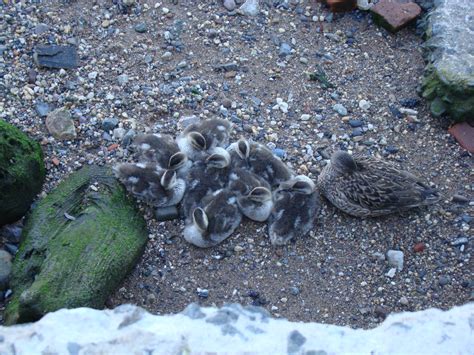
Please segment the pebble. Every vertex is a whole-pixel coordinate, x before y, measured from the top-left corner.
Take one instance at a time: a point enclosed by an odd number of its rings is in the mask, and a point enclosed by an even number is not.
[[[113,137],[118,140],[122,140],[126,132],[124,128],[119,127],[119,128],[114,129],[113,133]]]
[[[167,60],[171,60],[172,54],[171,52],[167,51],[161,56],[162,59]]]
[[[395,268],[391,268],[385,275],[389,277],[389,278],[393,278],[395,276],[396,272],[397,269]]]
[[[333,106],[333,110],[337,112],[340,116],[346,116],[348,113],[347,109],[341,104],[336,104]]]
[[[285,159],[287,155],[286,151],[280,148],[275,148],[272,150],[274,155],[275,155],[281,159]]]
[[[453,202],[458,203],[464,204],[469,202],[470,200],[466,197],[459,194],[455,194],[454,196],[453,194],[452,200]]]
[[[92,80],[95,80],[97,78],[98,74],[98,72],[96,71],[92,71],[94,72],[90,72],[88,75],[88,78]]]
[[[425,248],[425,244],[421,242],[414,244],[414,252],[418,253],[423,252]]]
[[[37,102],[35,106],[36,111],[40,117],[46,117],[50,111],[50,108],[48,104],[43,102]]]
[[[113,129],[118,125],[119,121],[117,118],[113,117],[109,118],[107,118],[102,121],[102,129],[105,131],[109,131]]]
[[[389,265],[396,268],[399,272],[403,270],[404,262],[404,254],[402,251],[396,250],[389,250],[386,255],[387,256],[387,260]]]
[[[292,49],[290,45],[284,42],[282,43],[281,44],[279,50],[279,56],[281,57],[285,57],[291,54]]]
[[[144,33],[146,32],[148,28],[147,29],[147,24],[145,23],[140,23],[134,26],[134,30],[138,33]]]
[[[461,245],[466,244],[469,242],[468,238],[463,236],[464,237],[459,237],[449,243],[453,246],[457,246]]]
[[[259,0],[246,0],[244,4],[239,8],[239,12],[244,15],[249,16],[254,16],[258,15],[259,11]]]
[[[289,289],[291,294],[295,296],[299,295],[300,291],[301,290],[297,287],[290,287],[290,289]]]
[[[236,4],[234,0],[224,0],[223,6],[229,11],[231,11],[235,10],[236,6]]]
[[[300,120],[305,121],[306,121],[310,120],[311,116],[312,115],[307,114],[303,114],[300,116]]]
[[[125,134],[122,139],[122,144],[123,146],[127,146],[131,144],[133,140],[134,136],[135,138],[136,133],[133,129],[129,129]]]
[[[124,74],[122,74],[117,77],[117,79],[119,84],[123,86],[124,85],[128,83],[129,79],[128,75]]]
[[[208,298],[209,294],[209,290],[205,289],[197,288],[197,293],[199,297],[204,298]]]
[[[73,120],[70,113],[65,107],[54,110],[47,115],[46,122],[46,126],[50,134],[56,138],[60,140],[68,140],[72,139],[76,137],[76,132]]]
[[[448,285],[451,281],[451,278],[448,276],[443,275],[439,277],[438,281],[440,286],[444,286]]]
[[[275,110],[279,110],[278,109],[284,113],[287,113],[288,111],[289,106],[288,103],[284,102],[283,99],[279,98],[276,99],[276,105],[271,109]]]
[[[360,106],[358,107],[364,111],[368,111],[370,109],[371,105],[368,101],[364,100],[360,100],[358,105]]]
[[[409,304],[409,303],[408,299],[404,296],[402,296],[399,301],[399,303],[405,306]]]
[[[349,123],[351,127],[355,128],[360,127],[363,125],[363,121],[360,120],[356,120],[352,119],[347,122]]]

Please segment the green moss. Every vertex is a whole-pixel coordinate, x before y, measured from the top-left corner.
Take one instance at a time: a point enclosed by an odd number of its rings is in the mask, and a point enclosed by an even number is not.
[[[0,225],[10,223],[20,218],[26,213],[34,198],[41,190],[45,177],[45,169],[43,159],[43,154],[40,145],[26,136],[25,134],[15,127],[0,119]]]
[[[121,186],[106,168],[94,167],[85,167],[68,178],[54,191],[39,203],[29,218],[24,229],[23,240],[13,266],[11,286],[14,292],[13,298],[6,311],[6,324],[36,320],[46,313],[60,308],[87,307],[101,308],[109,295],[117,288],[122,280],[133,267],[143,252],[147,239],[147,234],[145,221]],[[64,218],[65,213],[75,217],[74,221]],[[95,182],[99,189],[97,192],[89,187]]]
[[[451,86],[446,84],[449,73],[437,70],[432,66],[427,66],[426,73],[422,83],[422,96],[430,101],[430,108],[433,116],[438,117],[446,113],[455,121],[471,120],[474,115],[474,91],[468,88],[462,83],[451,82]],[[456,79],[451,76],[450,80]]]

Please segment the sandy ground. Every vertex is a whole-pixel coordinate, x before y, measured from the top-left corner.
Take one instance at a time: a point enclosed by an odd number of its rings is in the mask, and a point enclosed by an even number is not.
[[[290,1],[289,9],[263,4],[261,15],[251,18],[230,13],[217,1],[141,1],[125,14],[114,1],[48,1],[23,7],[3,6],[0,36],[5,46],[0,76],[5,94],[0,99],[1,117],[26,131],[43,144],[48,171],[44,194],[75,169],[89,163],[113,164],[130,158],[122,137],[128,130],[178,134],[183,116],[226,117],[236,124],[235,139],[242,135],[283,151],[290,167],[315,179],[331,152],[340,148],[381,156],[435,184],[445,196],[439,205],[382,218],[364,220],[347,216],[324,201],[320,219],[313,231],[284,247],[272,247],[268,239],[266,225],[245,221],[233,236],[214,249],[200,250],[182,240],[182,221],[156,222],[150,209],[142,206],[149,225],[150,241],[140,262],[106,306],[132,302],[158,314],[179,312],[190,302],[216,306],[231,302],[260,305],[276,316],[301,321],[313,321],[358,327],[373,327],[391,312],[439,307],[445,309],[472,300],[473,268],[469,243],[452,245],[458,237],[471,237],[472,204],[452,202],[455,193],[473,201],[472,157],[462,150],[445,131],[449,121],[431,118],[425,102],[418,98],[416,89],[424,66],[420,38],[412,27],[393,35],[373,25],[369,14],[358,11],[328,19],[327,9],[309,1]],[[38,43],[78,44],[81,66],[76,70],[60,71],[37,68],[31,59],[32,49]],[[75,140],[63,142],[52,139],[35,108],[40,100],[53,108],[67,106],[74,115],[78,135]],[[405,267],[392,278],[385,275],[391,269],[384,256],[390,248],[404,252]],[[307,78],[322,67],[333,89]],[[103,131],[102,120],[117,117],[121,131]],[[272,108],[279,97],[289,104],[288,114]],[[281,42],[290,45],[292,54],[280,56]],[[341,103],[349,112],[339,115],[332,107]],[[351,127],[349,120],[362,120],[362,127]],[[36,35],[40,23],[47,25],[47,31]],[[367,110],[358,106],[362,99],[371,103]],[[145,24],[145,33],[136,32],[137,24]],[[418,242],[425,246],[422,252],[413,251]],[[25,86],[34,91],[26,96]]]

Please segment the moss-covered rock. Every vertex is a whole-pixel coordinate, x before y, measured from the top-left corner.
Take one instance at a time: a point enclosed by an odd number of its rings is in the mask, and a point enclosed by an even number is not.
[[[40,145],[27,136],[17,128],[0,119],[0,226],[17,220],[25,214],[29,208],[34,198],[41,190],[45,177],[45,169],[43,159],[43,154]]]
[[[454,121],[474,120],[474,63],[472,55],[474,51],[474,42],[472,38],[472,27],[470,17],[465,14],[474,12],[474,2],[461,0],[439,0],[437,6],[428,16],[426,34],[427,40],[425,45],[428,64],[426,68],[421,88],[421,93],[423,97],[430,101],[430,107],[432,114],[437,117],[447,113]]]
[[[116,180],[108,168],[94,166],[88,166],[74,173],[38,204],[27,219],[18,253],[15,257],[10,285],[13,291],[13,296],[6,309],[5,318],[6,325],[37,320],[47,313],[62,308],[88,307],[101,308],[110,294],[114,292],[128,272],[132,269],[143,252],[148,236],[144,219],[121,185]]]

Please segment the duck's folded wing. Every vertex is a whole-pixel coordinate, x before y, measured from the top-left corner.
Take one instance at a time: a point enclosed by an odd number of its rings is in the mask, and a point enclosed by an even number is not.
[[[354,175],[353,179],[348,179],[345,184],[344,191],[347,198],[354,203],[359,205],[372,211],[379,211],[382,213],[415,207],[432,203],[437,201],[438,197],[436,190],[431,188],[411,174],[406,172],[395,170],[381,174],[365,174],[362,172]]]

